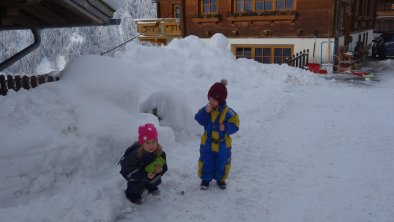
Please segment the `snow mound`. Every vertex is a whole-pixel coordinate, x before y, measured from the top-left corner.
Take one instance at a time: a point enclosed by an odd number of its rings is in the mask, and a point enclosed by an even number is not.
[[[170,127],[173,131],[177,140],[178,141],[187,140],[191,137],[196,135],[200,131],[197,124],[194,120],[194,113],[188,105],[182,91],[159,91],[152,94],[146,101],[141,104],[141,112],[150,113],[154,113],[160,120],[160,125]]]

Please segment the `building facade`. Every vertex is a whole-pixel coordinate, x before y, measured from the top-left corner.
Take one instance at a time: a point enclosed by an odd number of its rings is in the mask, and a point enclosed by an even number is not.
[[[264,63],[282,63],[292,55],[303,50],[310,50],[309,58],[311,62],[320,63],[333,63],[336,57],[341,53],[353,50],[357,42],[361,41],[363,45],[371,44],[375,19],[376,1],[372,0],[158,0],[157,4],[158,14],[161,18],[179,18],[181,37],[194,35],[206,40],[216,33],[223,33],[229,40],[229,47],[237,58],[249,58]]]

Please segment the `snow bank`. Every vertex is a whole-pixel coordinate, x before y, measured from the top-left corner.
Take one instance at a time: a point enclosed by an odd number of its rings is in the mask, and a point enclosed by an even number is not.
[[[61,74],[61,81],[45,84],[29,91],[10,92],[6,97],[0,97],[0,105],[3,109],[0,113],[0,191],[0,218],[5,221],[112,221],[122,212],[128,210],[123,207],[126,203],[122,193],[125,183],[118,173],[117,162],[122,155],[126,147],[137,140],[137,127],[147,122],[155,123],[159,132],[159,140],[169,154],[169,160],[175,160],[170,165],[169,179],[180,180],[179,173],[184,177],[183,166],[192,165],[187,157],[181,162],[183,155],[176,149],[180,142],[191,140],[199,140],[197,134],[202,132],[193,119],[194,113],[207,102],[207,91],[213,83],[223,78],[228,80],[228,104],[238,112],[243,124],[251,129],[259,127],[255,125],[256,119],[247,117],[259,112],[261,119],[257,121],[270,121],[277,117],[287,106],[288,94],[292,87],[298,85],[315,85],[328,84],[311,73],[283,65],[264,65],[251,60],[237,59],[226,49],[227,41],[223,35],[215,34],[209,44],[194,36],[172,41],[167,47],[145,47],[130,43],[125,54],[117,54],[115,58],[91,55],[81,57],[69,64]],[[157,108],[161,121],[151,113],[152,108]]]

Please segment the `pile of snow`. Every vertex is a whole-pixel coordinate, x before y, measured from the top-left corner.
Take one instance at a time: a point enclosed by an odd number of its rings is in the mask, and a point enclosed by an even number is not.
[[[157,126],[160,141],[168,155],[169,169],[162,186],[164,191],[156,203],[153,197],[147,198],[146,207],[170,206],[172,201],[177,206],[183,206],[184,199],[173,197],[188,191],[190,198],[210,198],[201,195],[197,186],[190,188],[189,184],[199,184],[196,174],[199,140],[202,129],[193,119],[195,112],[207,103],[207,91],[212,84],[224,78],[228,80],[228,105],[237,111],[241,119],[241,131],[236,137],[236,145],[260,142],[256,137],[264,125],[279,119],[291,104],[292,90],[298,87],[333,87],[336,83],[325,80],[309,72],[284,65],[271,64],[266,65],[245,59],[236,60],[227,47],[227,40],[222,34],[215,34],[208,44],[193,36],[173,41],[166,47],[146,47],[132,43],[128,44],[126,53],[115,54],[115,58],[92,55],[81,57],[70,63],[62,73],[60,81],[41,85],[29,91],[10,92],[6,97],[0,97],[0,148],[0,217],[2,221],[110,221],[127,219],[126,211],[130,213],[129,217],[139,221],[148,220],[147,215],[137,211],[124,197],[125,182],[120,175],[117,163],[126,148],[137,140],[137,126],[150,122]],[[150,215],[149,219],[155,219],[172,213],[163,211]],[[185,216],[188,210],[183,213],[178,220],[199,220],[200,216],[194,219]],[[246,140],[241,139],[243,129],[245,133],[257,132]],[[218,216],[206,214],[206,218],[214,219]],[[152,114],[155,108],[160,120]],[[264,183],[264,179],[259,179],[256,183]],[[247,221],[254,218],[246,216]],[[226,210],[224,205],[219,211]],[[222,203],[227,200],[223,196]],[[245,209],[252,206],[246,204]]]

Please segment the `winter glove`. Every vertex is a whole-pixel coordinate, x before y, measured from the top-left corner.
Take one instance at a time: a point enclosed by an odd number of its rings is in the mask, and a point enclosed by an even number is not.
[[[158,157],[156,160],[149,164],[145,167],[145,171],[148,173],[155,173],[156,171],[156,166],[158,166],[163,167],[166,162],[164,158],[162,157]]]

